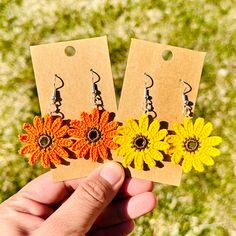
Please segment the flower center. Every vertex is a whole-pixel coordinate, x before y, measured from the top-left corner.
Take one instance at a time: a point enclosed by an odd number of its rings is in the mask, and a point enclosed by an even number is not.
[[[39,137],[38,142],[38,143],[41,148],[45,148],[49,147],[52,143],[52,138],[50,136],[46,135],[43,135]]]
[[[193,152],[197,150],[199,146],[199,143],[197,139],[193,138],[191,138],[187,139],[184,143],[184,146],[186,150],[186,151],[191,152]]]
[[[101,133],[98,129],[94,128],[93,128],[89,130],[87,134],[87,137],[90,142],[94,142],[93,143],[98,141],[101,137]]]
[[[145,149],[147,147],[148,143],[148,139],[146,137],[142,136],[138,136],[134,139],[133,143],[134,147],[139,150]]]

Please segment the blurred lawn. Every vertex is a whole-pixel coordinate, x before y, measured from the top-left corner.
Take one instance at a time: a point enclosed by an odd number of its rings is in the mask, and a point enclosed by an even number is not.
[[[29,167],[26,159],[18,155],[17,151],[20,145],[17,139],[17,134],[21,132],[21,124],[25,121],[30,121],[34,115],[39,113],[39,108],[29,50],[29,45],[92,37],[107,34],[108,36],[113,73],[117,94],[120,93],[131,37],[143,39],[207,52],[200,88],[195,115],[204,117],[215,124],[215,134],[221,135],[225,141],[221,146],[223,154],[216,158],[216,165],[207,169],[207,172],[201,174],[194,172],[183,176],[182,184],[179,188],[157,184],[155,190],[159,200],[159,206],[151,213],[136,220],[137,226],[132,235],[162,235],[166,236],[189,235],[236,235],[235,197],[234,193],[236,189],[235,182],[234,167],[236,148],[236,108],[236,1],[230,0],[171,1],[165,0],[108,1],[62,0],[0,0],[0,168],[0,202],[9,197],[29,181],[43,172],[39,166]]]

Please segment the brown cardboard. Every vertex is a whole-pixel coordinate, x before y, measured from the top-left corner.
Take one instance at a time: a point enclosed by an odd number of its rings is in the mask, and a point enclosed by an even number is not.
[[[42,115],[47,113],[53,87],[53,79],[55,73],[64,79],[65,86],[61,89],[62,105],[60,108],[64,114],[66,119],[78,119],[81,112],[84,111],[90,112],[92,108],[91,97],[91,77],[90,68],[92,68],[101,76],[101,80],[98,85],[104,102],[104,108],[109,111],[117,114],[116,103],[107,43],[107,39],[105,36],[96,38],[71,41],[41,45],[31,47],[31,52],[38,93]],[[119,109],[117,120],[124,121],[128,117],[137,118],[143,113],[142,109],[143,101],[143,77],[144,72],[150,74],[154,80],[154,85],[150,90],[158,119],[170,122],[170,128],[172,123],[183,119],[181,93],[184,86],[179,82],[179,78],[185,80],[192,85],[193,90],[189,95],[190,100],[195,103],[205,53],[133,39],[131,44]],[[180,166],[173,165],[169,162],[164,162],[164,168],[155,167],[148,171],[139,171],[131,168],[126,172],[133,177],[148,179],[153,181],[179,186],[182,172]],[[69,159],[70,165],[59,165],[53,172],[54,181],[59,181],[81,177],[88,175],[93,169],[101,165],[101,163],[94,163],[89,160],[81,159]],[[169,61],[164,61],[161,57],[161,53],[166,49],[173,51],[173,58]],[[76,50],[76,55],[69,57],[65,55],[64,50],[66,46],[73,46]],[[121,162],[122,158],[116,157],[113,152],[113,160]]]
[[[116,114],[117,110],[115,94],[112,76],[109,54],[107,42],[107,36],[101,37],[63,42],[40,45],[30,47],[39,100],[42,115],[48,112],[48,107],[53,91],[54,75],[57,74],[64,80],[64,86],[60,90],[62,100],[60,110],[65,115],[65,119],[79,119],[81,111],[91,112],[93,107],[92,98],[92,76],[90,70],[91,68],[97,72],[100,75],[101,79],[98,84],[104,104],[105,109]],[[69,159],[70,165],[59,165],[53,172],[53,178],[57,181],[85,176],[94,168],[101,164],[97,163],[93,163],[89,160],[79,159]],[[76,50],[75,55],[68,57],[64,51],[67,46],[73,46]]]
[[[183,108],[182,94],[183,90],[183,85],[180,81],[180,79],[184,80],[192,86],[192,90],[188,95],[190,100],[195,104],[199,86],[200,78],[204,61],[205,53],[177,47],[150,42],[136,39],[132,39],[128,59],[123,86],[118,112],[118,117],[119,121],[124,122],[128,117],[138,119],[143,112],[144,90],[144,73],[148,74],[154,79],[154,84],[152,88],[150,88],[150,96],[152,96],[152,100],[157,117],[161,121],[168,122],[169,126],[167,128],[171,130],[173,122],[182,122],[184,117],[182,112]],[[164,168],[155,167],[148,171],[137,171],[130,167],[129,169],[133,177],[137,177],[179,186],[181,179],[182,171],[180,166],[164,161]],[[172,59],[165,61],[162,57],[162,53],[166,50],[170,50],[173,55]]]

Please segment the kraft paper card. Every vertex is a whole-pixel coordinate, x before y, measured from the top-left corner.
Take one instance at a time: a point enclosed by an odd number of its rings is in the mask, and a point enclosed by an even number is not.
[[[31,52],[39,99],[42,116],[48,112],[48,108],[53,89],[54,75],[56,74],[63,79],[63,86],[60,90],[61,102],[60,110],[64,113],[65,119],[79,119],[82,111],[90,113],[93,107],[92,100],[92,85],[90,68],[98,73],[101,78],[98,85],[104,105],[105,109],[116,114],[114,119],[119,121],[124,122],[127,117],[138,118],[143,112],[143,99],[144,77],[145,72],[152,76],[154,83],[150,91],[152,98],[154,109],[159,120],[163,121],[167,124],[169,129],[171,129],[171,124],[183,120],[182,107],[183,109],[181,94],[183,90],[183,84],[178,81],[181,79],[186,81],[193,87],[192,91],[189,95],[190,99],[195,105],[205,53],[191,50],[134,39],[131,44],[125,76],[120,103],[118,112],[117,109],[107,42],[107,36],[101,37],[48,44],[31,46]],[[140,171],[134,169],[130,167],[126,171],[128,176],[152,180],[152,181],[179,186],[182,173],[180,166],[171,164],[169,161],[164,161],[163,166],[155,167],[150,170]],[[89,159],[80,158],[82,159],[67,159],[67,164],[58,166],[52,171],[55,182],[87,176],[92,170],[103,163],[93,162]],[[173,57],[169,60],[164,60],[162,56],[165,50],[171,51]],[[112,152],[112,159],[121,163],[122,158],[116,156]],[[68,48],[73,50],[69,56],[65,53]]]
[[[63,80],[64,86],[60,89],[61,103],[60,110],[64,115],[66,119],[80,119],[80,113],[83,111],[90,113],[94,107],[92,100],[92,77],[90,69],[92,69],[99,74],[100,78],[98,85],[104,105],[104,108],[110,112],[117,113],[117,108],[111,69],[107,40],[107,36],[94,38],[77,40],[64,42],[45,44],[43,45],[31,46],[31,53],[38,94],[42,116],[48,112],[48,108],[53,90],[54,77],[56,73]],[[88,175],[92,170],[102,163],[95,163],[90,160],[80,159],[67,159],[68,165],[61,165],[52,171],[53,175],[55,181],[59,181],[76,178]],[[67,56],[65,52],[68,47],[74,49],[75,55]]]
[[[192,90],[189,94],[189,99],[193,104],[193,109],[196,101],[203,64],[205,56],[205,53],[177,47],[150,42],[136,39],[132,39],[128,59],[122,91],[118,112],[118,119],[124,123],[127,117],[138,119],[144,111],[143,112],[144,94],[144,73],[146,73],[152,77],[153,81],[153,85],[150,89],[150,95],[152,98],[153,107],[159,121],[163,122],[165,128],[172,129],[172,123],[177,122],[182,122],[184,117],[183,114],[183,103],[182,99],[183,85],[179,80],[183,80],[191,84]],[[180,166],[172,164],[170,161],[164,161],[162,166],[158,166],[146,171],[139,171],[129,167],[132,176],[147,179],[154,181],[178,186],[181,180],[182,170]],[[165,60],[165,55],[169,55],[169,59]]]

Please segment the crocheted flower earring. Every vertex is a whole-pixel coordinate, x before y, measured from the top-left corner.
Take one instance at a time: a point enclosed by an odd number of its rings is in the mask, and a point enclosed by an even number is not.
[[[143,170],[144,166],[143,161],[147,164],[149,168],[156,166],[156,161],[163,161],[163,156],[162,151],[166,151],[169,147],[169,144],[164,140],[168,132],[166,129],[160,129],[160,122],[155,118],[156,114],[153,109],[151,98],[149,95],[149,90],[153,85],[153,79],[149,75],[145,73],[145,83],[144,94],[145,112],[141,116],[137,122],[136,120],[129,118],[125,121],[127,125],[120,126],[118,129],[119,134],[112,139],[120,146],[116,150],[116,154],[119,156],[123,156],[122,165],[127,168],[134,160],[134,168],[139,170]],[[155,114],[151,122],[149,115],[151,111]],[[147,87],[147,78],[151,79],[151,85]]]
[[[115,149],[119,146],[111,140],[117,133],[118,121],[110,121],[111,117],[110,113],[103,108],[103,102],[101,97],[101,93],[98,89],[97,84],[100,80],[100,76],[91,68],[92,76],[92,86],[93,102],[96,107],[93,110],[91,114],[84,112],[81,113],[81,120],[72,120],[70,123],[70,128],[68,131],[69,136],[77,141],[75,141],[71,148],[75,153],[78,158],[84,158],[89,157],[92,161],[96,162],[100,156],[104,160],[108,159],[109,149]],[[94,81],[94,74],[98,77],[97,81]]]
[[[197,118],[193,124],[191,119],[193,115],[192,112],[192,104],[189,100],[187,95],[193,88],[185,81],[181,80],[184,85],[184,90],[182,96],[183,98],[184,108],[183,112],[185,116],[183,124],[179,123],[173,124],[173,129],[176,135],[169,135],[166,140],[169,142],[170,146],[168,153],[171,154],[171,160],[174,164],[178,164],[182,165],[183,171],[187,173],[193,168],[200,172],[204,171],[204,164],[211,167],[214,163],[213,157],[220,155],[220,150],[214,147],[218,145],[222,142],[222,138],[218,136],[210,136],[213,129],[212,123],[208,122],[205,124],[204,118]],[[189,88],[187,91],[187,87]]]
[[[43,117],[35,116],[33,120],[33,125],[28,123],[23,123],[23,129],[27,132],[24,134],[20,134],[18,137],[21,142],[26,143],[19,151],[20,154],[25,155],[31,153],[28,162],[32,165],[36,163],[41,158],[41,165],[45,168],[49,168],[52,162],[55,165],[61,164],[61,158],[68,158],[68,153],[66,149],[72,145],[72,141],[67,136],[68,126],[63,124],[64,123],[63,119],[64,117],[63,113],[61,113],[59,108],[61,105],[60,100],[61,102],[59,89],[64,86],[64,82],[59,76],[55,74],[53,95],[51,104],[49,106],[49,114],[47,114]],[[56,87],[56,81],[58,78],[62,84],[60,87]],[[52,107],[55,109],[52,112]]]

